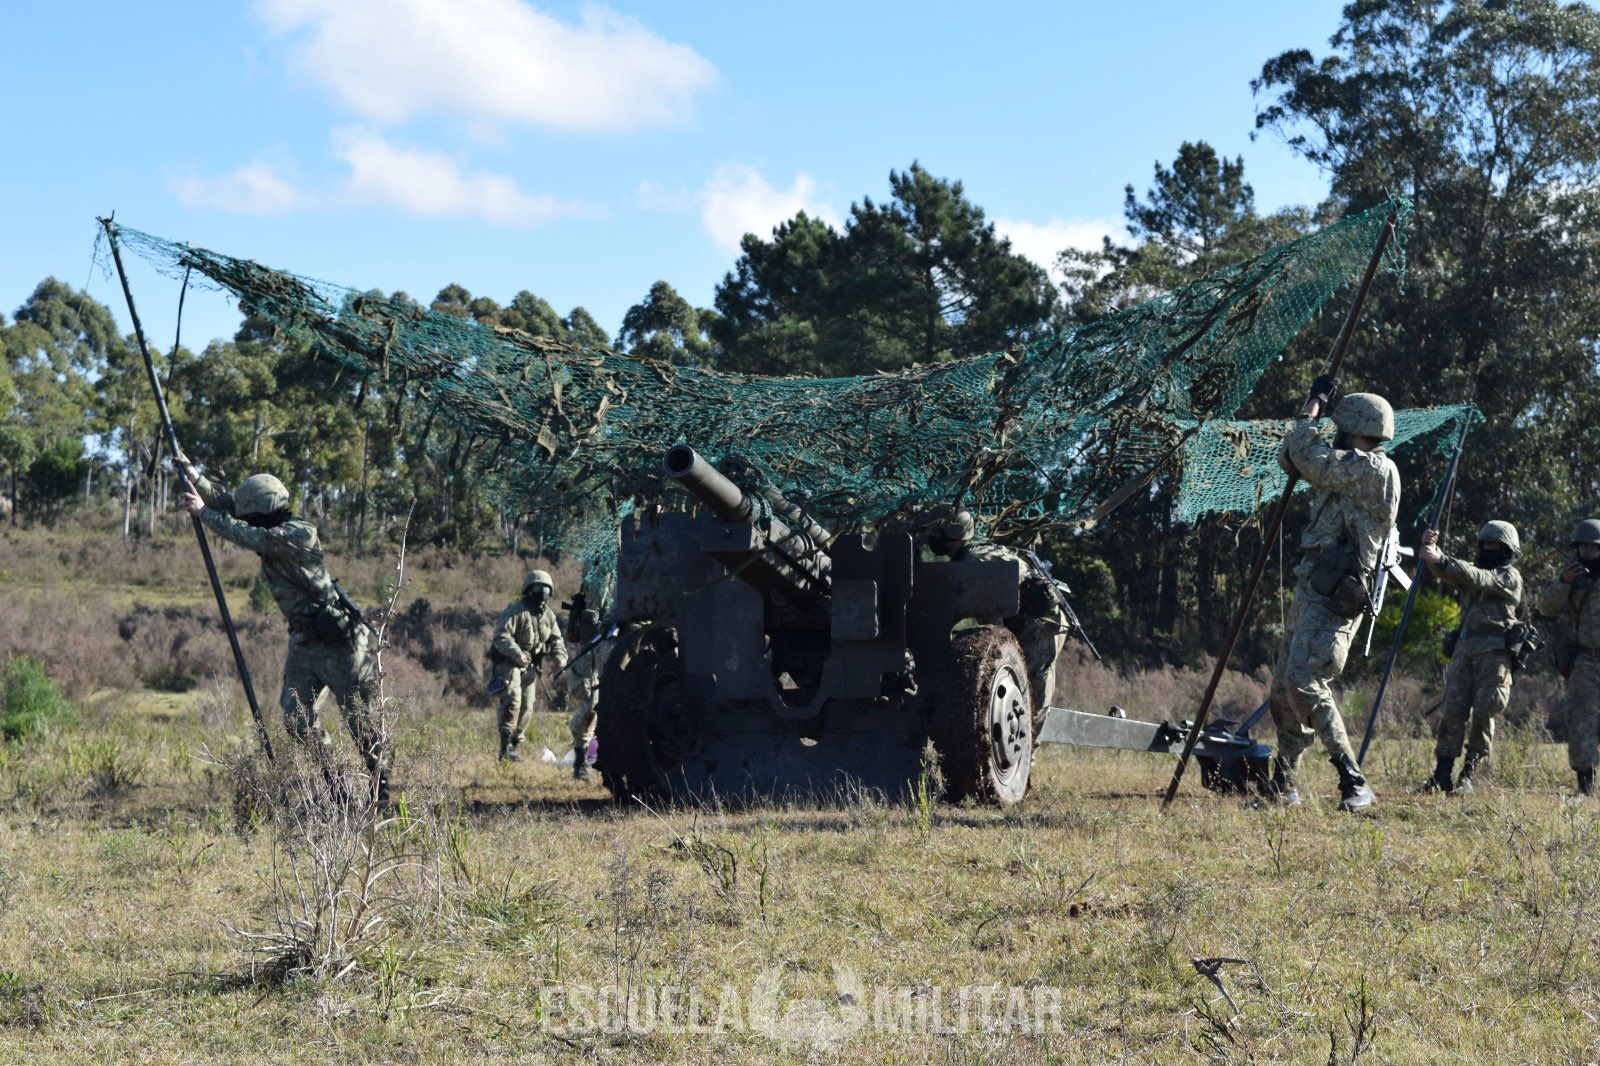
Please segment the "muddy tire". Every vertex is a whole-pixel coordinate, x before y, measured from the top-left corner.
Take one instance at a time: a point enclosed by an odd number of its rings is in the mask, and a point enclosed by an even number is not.
[[[1004,806],[1018,802],[1026,795],[1033,753],[1032,705],[1026,663],[1014,634],[1001,626],[978,626],[958,633],[952,640],[953,657],[931,713],[930,736],[939,758],[946,799]]]
[[[597,762],[604,783],[619,803],[632,800],[670,801],[674,794],[672,777],[692,749],[696,733],[681,696],[679,684],[679,650],[674,630],[650,625],[625,637],[602,671],[596,710]]]

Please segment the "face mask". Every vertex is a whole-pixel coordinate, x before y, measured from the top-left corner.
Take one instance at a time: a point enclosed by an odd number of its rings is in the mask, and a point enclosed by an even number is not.
[[[548,603],[550,595],[548,590],[539,587],[524,593],[524,600],[530,607],[536,610],[541,609]]]
[[[1488,547],[1480,546],[1474,564],[1480,568],[1491,569],[1498,568],[1507,564],[1511,561],[1510,551],[1503,545],[1496,544]]]
[[[291,516],[285,508],[265,514],[254,514],[242,516],[242,520],[249,525],[256,528],[273,528],[281,524]]]

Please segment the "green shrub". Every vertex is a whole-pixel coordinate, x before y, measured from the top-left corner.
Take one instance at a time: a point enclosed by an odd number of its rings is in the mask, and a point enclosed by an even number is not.
[[[59,686],[48,674],[43,665],[32,659],[19,657],[7,660],[0,669],[0,735],[7,741],[21,740],[40,734],[51,728],[76,724],[77,718],[75,708],[62,696]]]
[[[1441,649],[1442,636],[1458,627],[1460,621],[1459,608],[1454,598],[1448,594],[1430,588],[1419,591],[1402,645],[1399,665],[1412,672],[1427,672],[1443,665],[1447,660]],[[1379,615],[1372,643],[1374,657],[1380,665],[1387,655],[1403,609],[1405,595],[1397,590],[1387,598]]]
[[[276,604],[270,588],[264,578],[257,572],[250,590],[249,603],[252,609],[259,614],[275,611]]]

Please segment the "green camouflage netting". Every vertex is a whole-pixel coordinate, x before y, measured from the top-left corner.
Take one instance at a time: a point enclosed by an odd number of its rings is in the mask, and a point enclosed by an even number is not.
[[[1108,318],[1010,351],[875,376],[831,379],[753,377],[637,359],[605,349],[585,350],[285,272],[117,226],[116,238],[173,277],[191,269],[235,297],[241,309],[357,372],[405,381],[444,416],[474,435],[491,487],[569,548],[587,556],[605,551],[619,514],[639,502],[663,497],[660,460],[670,445],[686,441],[714,461],[737,455],[750,460],[798,504],[837,529],[856,527],[930,504],[962,500],[992,535],[1004,538],[1079,524],[1118,490],[1175,458],[1187,426],[1233,415],[1265,369],[1333,294],[1361,275],[1391,214],[1398,223],[1383,265],[1400,273],[1410,203],[1399,198]],[[1213,476],[1185,494],[1193,514],[1240,501],[1240,487]],[[1242,490],[1248,506],[1259,488],[1253,481]]]
[[[1195,427],[1193,422],[1184,428],[1196,430],[1184,445],[1181,489],[1177,509],[1178,519],[1190,523],[1211,512],[1249,512],[1281,495],[1287,479],[1275,460],[1280,441],[1293,425],[1293,420],[1217,421]],[[1395,436],[1386,449],[1398,453],[1417,447],[1426,447],[1442,453],[1452,450],[1460,439],[1465,421],[1482,422],[1482,415],[1471,404],[1396,411]],[[1331,420],[1321,422],[1325,436],[1333,434]],[[1297,488],[1306,489],[1304,481]]]

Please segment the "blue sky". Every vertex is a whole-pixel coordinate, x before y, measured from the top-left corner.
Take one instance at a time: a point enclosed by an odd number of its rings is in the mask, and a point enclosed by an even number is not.
[[[1120,233],[1123,185],[1147,186],[1155,160],[1170,161],[1181,141],[1206,139],[1227,155],[1242,154],[1261,209],[1319,200],[1327,183],[1272,136],[1250,141],[1256,106],[1248,85],[1264,60],[1292,46],[1323,53],[1343,5],[1333,0],[1081,3],[703,3],[616,0],[614,6],[518,0],[269,0],[238,2],[10,4],[8,61],[0,70],[0,117],[9,159],[0,174],[0,307],[8,315],[47,274],[83,286],[127,319],[115,283],[89,271],[96,215],[114,209],[125,224],[320,278],[428,298],[450,281],[503,302],[526,287],[563,312],[582,304],[610,331],[659,278],[702,306],[736,258],[739,233],[763,232],[801,207],[837,222],[860,197],[885,198],[888,172],[918,160],[934,174],[957,179],[1025,253],[1047,262],[1060,247]],[[135,297],[154,341],[170,345],[178,285],[134,267]],[[184,341],[194,348],[235,328],[238,316],[218,294],[190,295]]]

